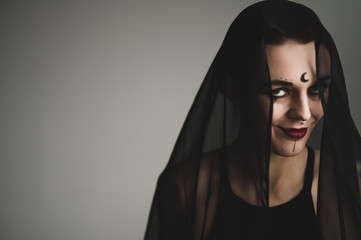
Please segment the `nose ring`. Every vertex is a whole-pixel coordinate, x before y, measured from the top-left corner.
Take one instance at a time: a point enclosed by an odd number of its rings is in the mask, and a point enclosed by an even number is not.
[[[306,121],[304,120],[299,119],[299,124],[302,125],[306,123]]]

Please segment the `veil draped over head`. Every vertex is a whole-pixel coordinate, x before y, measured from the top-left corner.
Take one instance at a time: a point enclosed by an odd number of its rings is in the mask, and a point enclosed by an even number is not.
[[[248,217],[252,225],[253,239],[267,239],[268,226],[273,220],[267,209],[269,208],[269,168],[272,114],[273,107],[267,58],[265,47],[274,32],[286,37],[296,37],[301,33],[310,36],[315,43],[316,81],[319,88],[324,115],[313,131],[308,141],[309,146],[320,149],[320,161],[318,171],[318,185],[316,213],[321,237],[314,239],[335,240],[361,240],[361,203],[359,186],[360,178],[357,173],[361,158],[361,140],[350,114],[349,106],[343,73],[337,50],[331,37],[314,12],[307,7],[287,1],[274,0],[260,2],[250,6],[240,13],[230,26],[222,45],[207,73],[184,123],[166,168],[159,177],[150,213],[145,239],[242,239],[243,228],[242,223],[234,221],[236,215],[249,214],[237,211],[238,207],[226,198],[226,189],[230,188],[237,197],[258,207],[259,211]],[[256,96],[261,86],[266,86],[266,101],[260,102]],[[321,87],[325,78],[331,79],[327,92]],[[247,192],[241,191],[236,186],[247,186]]]

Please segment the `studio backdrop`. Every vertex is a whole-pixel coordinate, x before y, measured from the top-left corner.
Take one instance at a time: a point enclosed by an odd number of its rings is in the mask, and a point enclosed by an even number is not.
[[[56,240],[143,239],[144,233],[157,178],[165,166],[192,101],[232,21],[243,9],[256,1],[231,0],[221,1],[167,1],[163,0],[123,1],[78,0],[54,1],[1,1],[0,8],[0,240]],[[344,71],[349,98],[351,113],[358,129],[361,130],[361,83],[360,74],[361,52],[361,2],[352,0],[296,0],[315,11],[331,34],[337,46]]]

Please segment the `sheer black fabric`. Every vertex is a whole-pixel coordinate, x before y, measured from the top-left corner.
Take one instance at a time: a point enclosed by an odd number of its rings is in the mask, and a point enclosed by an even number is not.
[[[304,185],[300,193],[294,198],[287,202],[277,206],[267,208],[268,218],[273,219],[265,226],[267,234],[267,239],[287,240],[291,239],[298,240],[306,240],[320,239],[320,233],[313,205],[313,201],[311,193],[311,189],[313,180],[314,162],[314,154],[312,148],[309,148],[305,175]],[[222,222],[214,223],[214,227],[208,237],[208,239],[253,239],[256,233],[254,228],[257,224],[257,215],[264,210],[260,207],[249,204],[234,194],[230,187],[227,186],[225,191],[228,191],[227,198],[228,203],[222,211],[218,213],[217,220]],[[221,226],[222,230],[218,230]],[[241,228],[236,226],[243,226]]]
[[[361,165],[361,140],[350,114],[344,78],[337,50],[331,37],[314,12],[306,7],[287,1],[276,0],[259,2],[247,8],[239,14],[230,27],[222,45],[210,67],[184,123],[166,168],[159,177],[148,222],[145,239],[272,239],[302,239],[295,232],[294,237],[281,237],[289,232],[287,214],[282,219],[282,211],[274,213],[275,209],[270,203],[269,181],[271,145],[271,129],[274,101],[271,93],[269,64],[267,60],[266,45],[278,41],[277,36],[305,41],[314,41],[316,69],[315,74],[324,116],[313,131],[307,143],[311,148],[320,149],[313,177],[317,177],[316,186],[311,186],[318,192],[314,207],[309,196],[298,205],[292,205],[299,212],[310,212],[303,221],[297,221],[298,228],[312,234],[306,239],[361,240],[361,218],[360,177],[356,174]],[[259,91],[266,86],[266,92],[260,100]],[[299,200],[299,196],[295,196],[291,201]],[[308,166],[299,171],[307,172]],[[324,88],[324,82],[328,82],[328,87]],[[304,190],[307,181],[305,177]],[[280,223],[275,228],[275,222]]]

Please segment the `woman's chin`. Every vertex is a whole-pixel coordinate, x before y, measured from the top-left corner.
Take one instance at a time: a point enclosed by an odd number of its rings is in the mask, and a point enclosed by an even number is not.
[[[280,156],[287,157],[291,157],[296,156],[302,152],[305,149],[306,145],[305,141],[298,141],[294,142],[288,141],[284,143],[272,144],[271,145],[271,152]]]

